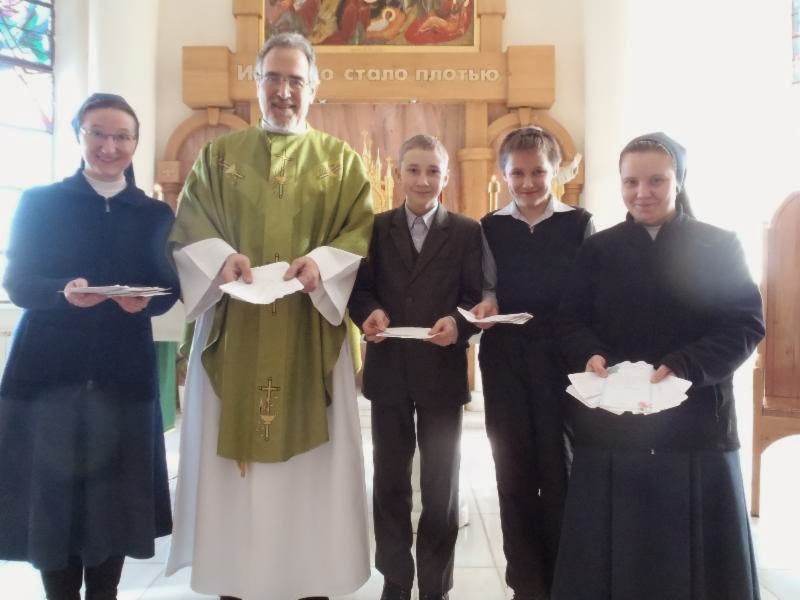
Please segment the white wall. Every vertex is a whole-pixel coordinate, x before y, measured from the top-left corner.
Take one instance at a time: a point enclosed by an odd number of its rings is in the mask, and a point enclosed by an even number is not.
[[[601,11],[586,0],[587,67],[594,52],[607,62],[607,74],[593,68],[587,75],[587,125],[587,164],[602,165],[603,172],[587,182],[586,202],[605,226],[617,221],[624,215],[615,178],[617,152],[628,139],[652,130],[664,130],[689,148],[687,188],[698,218],[738,232],[749,253],[754,274],[759,273],[762,223],[770,218],[778,204],[793,190],[800,189],[800,85],[791,86],[791,0],[767,0],[757,3],[732,3],[725,0],[647,0],[609,0]],[[607,82],[597,79],[609,75]]]
[[[234,51],[236,42],[235,23],[232,10],[233,0],[172,0],[159,3],[158,31],[157,36],[158,59],[156,79],[157,103],[156,159],[162,159],[169,136],[180,123],[191,115],[193,111],[182,102],[181,80],[182,46],[226,46]]]
[[[584,145],[584,112],[585,102],[584,79],[584,61],[583,0],[507,0],[507,9],[503,32],[504,46],[537,45],[554,45],[556,49],[556,100],[549,113],[567,128],[581,152]]]
[[[54,134],[55,180],[75,171],[80,161],[80,154],[71,125],[71,120],[79,106],[88,95],[95,92],[111,92],[124,96],[137,113],[141,123],[140,140],[134,159],[137,183],[148,192],[152,189],[155,160],[156,100],[155,78],[157,58],[156,35],[159,3],[155,0],[140,0],[136,3],[125,0],[60,0],[56,14],[55,67],[55,130]]]

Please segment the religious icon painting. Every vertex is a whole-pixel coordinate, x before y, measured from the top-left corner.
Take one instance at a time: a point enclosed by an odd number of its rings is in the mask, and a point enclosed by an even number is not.
[[[315,45],[324,47],[353,46],[389,47],[400,46],[404,51],[414,47],[429,48],[439,46],[476,47],[478,42],[475,0],[264,0],[264,30],[265,39],[273,34],[290,31],[298,32],[309,38]]]

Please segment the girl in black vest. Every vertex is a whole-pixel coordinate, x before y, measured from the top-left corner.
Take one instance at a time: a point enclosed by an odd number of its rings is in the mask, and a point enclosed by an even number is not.
[[[506,206],[485,216],[481,221],[484,235],[484,300],[472,310],[478,317],[501,313],[531,312],[535,317],[524,325],[499,324],[485,331],[480,342],[479,360],[482,373],[487,429],[495,463],[504,550],[507,562],[506,582],[514,591],[516,600],[548,599],[557,552],[567,477],[562,412],[564,391],[568,383],[565,371],[558,362],[552,324],[578,247],[593,230],[591,215],[585,210],[565,205],[551,194],[551,184],[562,160],[556,139],[541,129],[529,127],[512,131],[501,144],[498,162],[512,198]]]

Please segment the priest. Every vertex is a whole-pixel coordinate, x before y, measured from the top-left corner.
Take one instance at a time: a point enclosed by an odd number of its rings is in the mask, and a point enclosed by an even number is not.
[[[360,157],[344,142],[309,127],[305,119],[320,80],[312,46],[298,33],[271,36],[257,55],[256,70],[257,94],[263,117],[260,125],[215,139],[203,149],[185,183],[170,243],[182,284],[188,318],[196,322],[187,376],[173,539],[166,573],[192,565],[191,587],[197,592],[250,599],[314,598],[351,593],[369,578],[366,497],[353,365],[343,317],[360,258],[366,254],[373,221],[369,183]],[[304,290],[265,305],[242,302],[222,293],[218,285],[239,279],[252,282],[252,267],[282,261],[290,263],[284,278],[298,277]]]

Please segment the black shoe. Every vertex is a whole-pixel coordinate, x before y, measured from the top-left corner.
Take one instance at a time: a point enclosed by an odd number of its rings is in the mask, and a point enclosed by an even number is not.
[[[380,600],[410,600],[411,596],[411,591],[403,588],[387,580],[385,580]]]
[[[441,593],[423,594],[420,598],[420,600],[449,600],[449,596],[448,592],[447,592],[440,594]]]

